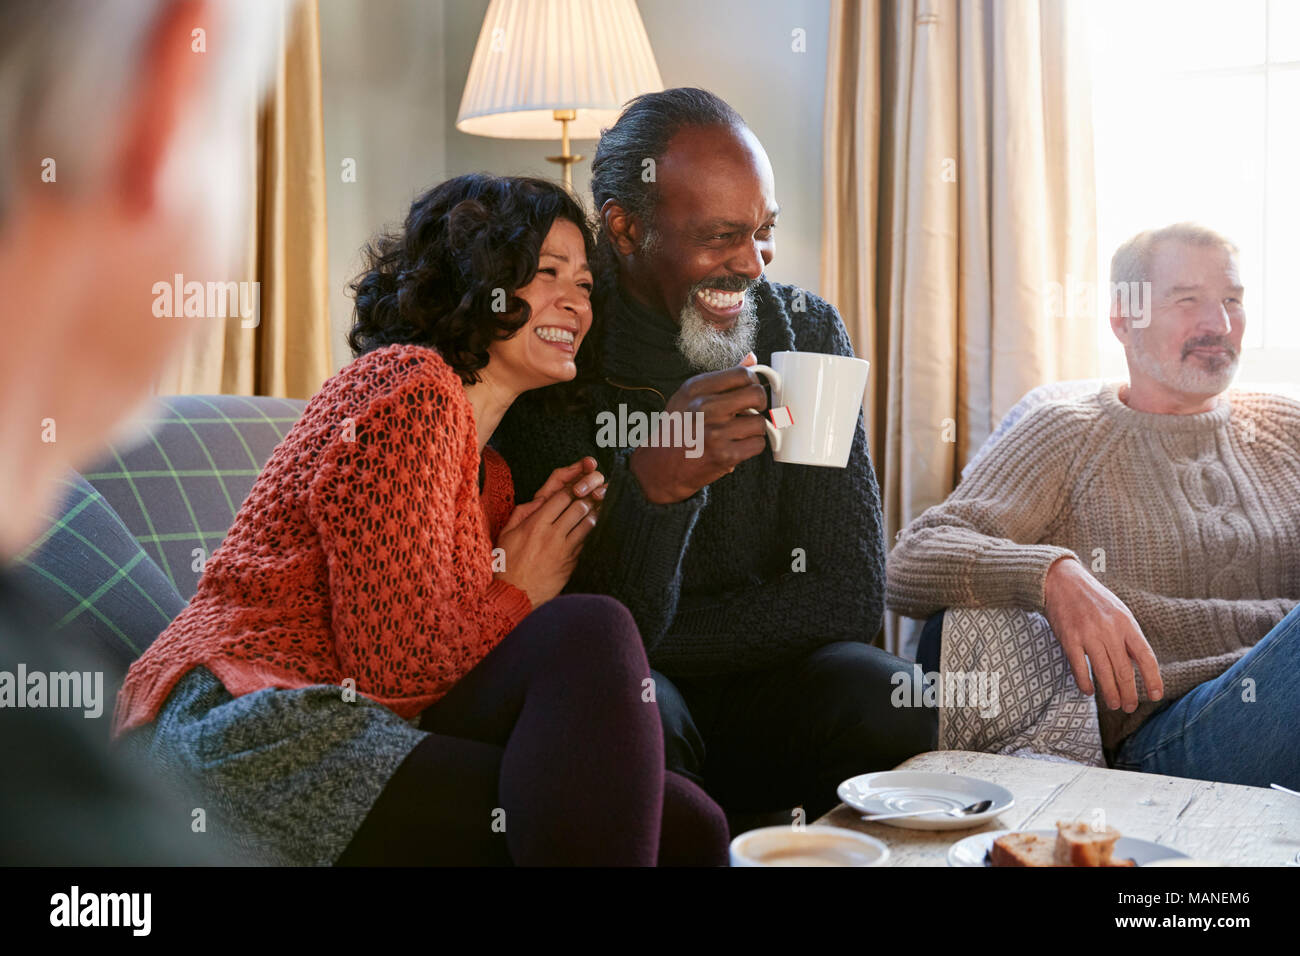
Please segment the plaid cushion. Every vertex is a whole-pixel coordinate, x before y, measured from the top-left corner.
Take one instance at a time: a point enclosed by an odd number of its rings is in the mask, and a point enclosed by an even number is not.
[[[73,471],[62,480],[64,491],[55,504],[45,531],[17,556],[10,569],[12,583],[28,597],[33,613],[52,624],[55,637],[67,638],[104,670],[105,693],[114,694],[132,663],[185,605],[182,598],[96,489]]]
[[[100,462],[82,473],[96,487],[186,601],[194,595],[204,562],[222,541],[251,486],[273,450],[307,406],[305,400],[221,395],[160,397],[151,436],[133,447],[112,447]]]

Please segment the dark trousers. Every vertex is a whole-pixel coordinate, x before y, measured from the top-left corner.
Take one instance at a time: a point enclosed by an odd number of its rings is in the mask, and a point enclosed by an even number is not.
[[[337,864],[342,865],[726,865],[728,846],[727,824],[720,809],[694,784],[665,771],[658,716],[642,691],[649,669],[640,635],[628,611],[612,598],[569,594],[540,605],[421,718],[420,727],[430,733],[398,767]]]
[[[912,700],[913,664],[866,643],[833,642],[779,668],[696,679],[672,678],[652,670],[663,727],[667,769],[700,784],[729,814],[768,813],[802,806],[808,824],[840,803],[835,791],[841,781],[861,773],[890,769],[908,758],[936,747],[937,709],[894,705],[895,699]]]

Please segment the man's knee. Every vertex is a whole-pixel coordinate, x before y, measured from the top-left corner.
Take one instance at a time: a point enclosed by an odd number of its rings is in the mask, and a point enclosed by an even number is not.
[[[806,657],[801,668],[807,699],[818,702],[813,722],[825,734],[869,747],[882,759],[898,761],[935,748],[937,741],[938,709],[917,704],[921,695],[914,692],[915,674],[912,663],[871,645],[851,642],[836,642],[817,649]]]
[[[704,743],[685,700],[680,691],[671,680],[659,672],[651,670],[652,688],[659,710],[663,731],[666,769],[682,775],[701,787],[704,758]]]

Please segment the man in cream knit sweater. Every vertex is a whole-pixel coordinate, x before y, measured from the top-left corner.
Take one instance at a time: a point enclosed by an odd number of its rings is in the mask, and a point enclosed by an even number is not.
[[[888,559],[886,600],[892,610],[922,618],[946,607],[1020,607],[1044,613],[1084,694],[1097,689],[1103,743],[1110,761],[1120,768],[1262,786],[1275,782],[1299,788],[1300,664],[1300,403],[1276,395],[1227,390],[1237,368],[1246,318],[1235,245],[1203,227],[1181,224],[1139,234],[1114,253],[1111,288],[1148,288],[1149,297],[1139,315],[1121,295],[1112,304],[1111,326],[1125,348],[1131,382],[1105,386],[1087,398],[1051,402],[1032,410],[988,451],[944,504],[929,509],[904,530]]]

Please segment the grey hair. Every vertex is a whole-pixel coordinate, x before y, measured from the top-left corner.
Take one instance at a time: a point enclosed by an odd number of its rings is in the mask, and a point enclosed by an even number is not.
[[[45,158],[55,159],[57,180],[76,188],[93,180],[113,154],[104,146],[115,143],[122,132],[114,127],[138,77],[141,53],[165,8],[176,0],[132,0],[126,4],[101,0],[5,0],[5,28],[0,33],[0,225],[4,220],[19,182],[39,182]],[[228,0],[210,7],[214,21],[231,28],[226,36],[211,39],[208,55],[219,60],[210,94],[213,110],[231,108],[242,92],[262,91],[280,30],[279,18],[285,8],[281,0]]]
[[[744,120],[736,110],[715,94],[699,88],[676,88],[640,95],[627,102],[614,125],[602,131],[592,163],[591,185],[597,216],[606,200],[614,199],[644,224],[652,222],[658,201],[658,188],[655,176],[646,176],[646,163],[661,161],[673,136],[685,127],[745,127]]]
[[[1220,246],[1234,256],[1239,253],[1238,247],[1228,238],[1204,225],[1192,222],[1181,222],[1158,229],[1141,232],[1120,245],[1112,257],[1110,271],[1111,288],[1115,289],[1122,283],[1139,283],[1150,281],[1151,259],[1155,246],[1162,241],[1178,241],[1197,246]]]

